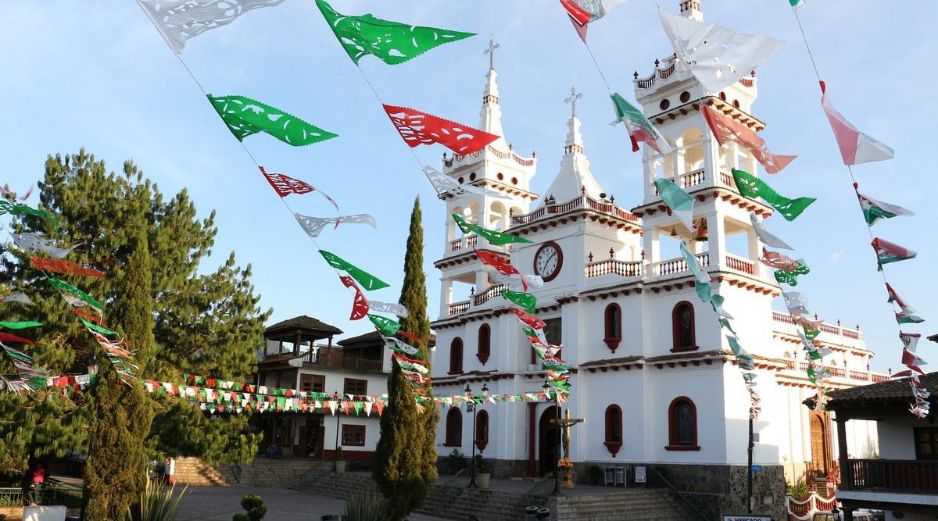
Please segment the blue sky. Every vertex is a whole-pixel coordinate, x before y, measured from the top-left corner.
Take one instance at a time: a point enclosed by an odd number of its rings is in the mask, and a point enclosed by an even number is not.
[[[0,143],[6,166],[2,180],[18,191],[39,180],[47,153],[75,153],[82,145],[116,169],[130,157],[167,193],[187,188],[203,215],[216,208],[219,229],[213,266],[234,249],[240,263],[252,263],[263,306],[274,308],[273,321],[301,314],[316,316],[354,335],[370,328],[347,320],[351,302],[346,291],[274,195],[141,11],[130,0],[0,2],[0,89],[6,101]],[[377,300],[397,300],[409,211],[416,194],[423,203],[430,310],[438,310],[439,276],[431,264],[443,252],[444,209],[374,98],[310,0],[288,0],[278,7],[259,10],[190,41],[182,56],[210,93],[250,95],[342,136],[310,147],[293,148],[262,134],[245,141],[262,165],[307,181],[335,197],[345,213],[373,213],[379,229],[352,225],[322,234],[320,244],[393,284],[373,297]],[[578,106],[593,174],[622,207],[638,205],[642,194],[640,157],[630,152],[624,129],[607,125],[612,118],[605,87],[556,0],[376,2],[334,0],[337,11],[475,32],[478,37],[451,44],[394,68],[366,56],[361,65],[388,103],[410,106],[470,124],[477,124],[487,58],[481,53],[492,35],[502,44],[496,57],[506,137],[521,154],[537,150],[539,165],[534,191],[544,191],[557,172],[570,108],[562,102],[574,84],[585,96]],[[936,252],[933,165],[927,158],[938,101],[931,91],[938,3],[859,0],[813,0],[800,12],[834,104],[860,129],[896,148],[896,160],[854,169],[866,194],[913,209],[918,215],[876,225],[876,234],[920,252],[917,260],[886,266],[893,285],[927,319],[937,316],[933,269]],[[793,224],[775,217],[770,228],[793,244],[813,269],[798,288],[808,293],[813,310],[827,320],[861,325],[878,369],[897,368],[901,346],[849,179],[819,105],[816,81],[786,0],[704,0],[705,19],[742,30],[772,35],[788,42],[759,69],[759,97],[753,113],[768,124],[763,135],[776,153],[796,153],[800,158],[770,182],[783,195],[813,195],[819,200]],[[630,0],[590,28],[590,44],[614,89],[633,100],[632,72],[649,75],[655,58],[671,54],[651,0]],[[313,215],[331,215],[319,197],[293,198],[296,210]],[[416,148],[423,161],[438,166],[442,147]],[[923,341],[919,353],[931,359],[932,344]],[[678,0],[662,0],[665,7],[677,11]]]

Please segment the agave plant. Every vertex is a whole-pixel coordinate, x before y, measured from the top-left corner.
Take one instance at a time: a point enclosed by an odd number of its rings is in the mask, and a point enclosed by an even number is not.
[[[167,488],[158,482],[148,480],[145,488],[140,497],[139,503],[128,508],[124,521],[175,521],[182,499],[187,492],[188,486],[184,488],[176,495],[174,486]]]
[[[347,501],[343,518],[344,521],[388,521],[387,508],[385,498],[379,493],[372,491],[365,491],[357,494]]]

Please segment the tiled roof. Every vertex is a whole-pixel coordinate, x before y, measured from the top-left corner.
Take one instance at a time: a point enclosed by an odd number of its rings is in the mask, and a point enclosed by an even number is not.
[[[265,336],[278,333],[299,330],[318,333],[322,333],[321,338],[341,334],[344,332],[334,326],[330,325],[310,316],[303,315],[282,321],[270,326],[265,329]]]
[[[908,378],[901,378],[847,389],[836,390],[829,393],[832,407],[842,403],[855,403],[867,401],[909,401],[913,399],[911,386]],[[933,396],[938,392],[938,372],[933,372],[920,377],[922,383]]]
[[[627,356],[625,357],[613,358],[590,361],[579,365],[582,368],[586,368],[595,366],[599,366],[621,364],[627,364],[643,360],[643,357],[639,356]]]
[[[384,345],[381,334],[376,330],[364,334],[338,341],[337,344],[344,347],[354,344],[371,344],[371,343]]]

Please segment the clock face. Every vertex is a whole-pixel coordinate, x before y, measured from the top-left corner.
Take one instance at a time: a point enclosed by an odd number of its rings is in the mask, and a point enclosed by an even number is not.
[[[535,273],[543,278],[545,282],[553,280],[558,275],[563,263],[563,256],[559,245],[553,242],[546,242],[537,251],[534,258],[534,269]]]

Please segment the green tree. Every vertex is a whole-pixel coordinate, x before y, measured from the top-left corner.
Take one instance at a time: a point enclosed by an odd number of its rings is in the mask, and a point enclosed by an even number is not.
[[[71,281],[109,306],[105,319],[112,329],[124,326],[111,308],[120,301],[119,275],[133,253],[133,230],[128,225],[136,215],[143,215],[151,261],[150,291],[154,324],[155,349],[145,355],[146,377],[179,382],[183,373],[201,374],[223,379],[244,380],[253,370],[256,349],[263,345],[263,325],[270,312],[261,312],[251,281],[251,267],[239,267],[232,253],[216,269],[206,265],[217,232],[213,213],[202,219],[185,190],[167,197],[131,162],[124,163],[121,173],[108,172],[104,163],[83,150],[73,155],[47,157],[38,205],[57,214],[59,223],[57,230],[32,217],[14,219],[13,232],[45,228],[46,234],[63,244],[78,245],[67,259],[103,269],[108,275],[105,279],[83,279]],[[4,291],[27,293],[37,305],[4,304],[4,320],[39,320],[45,325],[31,336],[40,342],[24,349],[34,357],[36,365],[48,368],[51,374],[84,373],[97,346],[65,303],[29,264],[26,253],[7,246],[0,262],[0,285]],[[85,450],[89,419],[82,397],[63,398],[60,390],[21,396],[0,392],[0,463],[24,467],[28,459]],[[257,438],[247,432],[247,419],[233,416],[191,421],[200,411],[190,404],[180,404],[174,399],[154,400],[157,414],[148,448],[173,455],[207,455],[215,462],[243,461],[256,451]],[[191,443],[181,445],[164,434],[172,430],[183,433]],[[7,361],[0,361],[0,371],[9,373]]]
[[[388,515],[394,521],[406,518],[409,513],[423,504],[430,486],[437,477],[435,435],[439,414],[432,400],[432,390],[427,387],[427,400],[422,411],[418,411],[411,386],[396,363],[388,379],[388,406],[381,418],[381,434],[376,451],[373,475],[382,493],[388,500]],[[414,344],[419,350],[419,355],[429,368],[429,341],[430,329],[427,311],[426,277],[423,268],[423,241],[422,214],[417,197],[412,211],[404,265],[404,278],[399,302],[408,309],[408,317],[401,321],[402,329],[418,335],[420,340]]]
[[[106,363],[99,382],[92,390],[93,409],[86,473],[86,486],[88,494],[86,517],[91,521],[107,521],[121,519],[128,508],[142,493],[146,484],[146,454],[144,443],[150,431],[153,407],[140,381],[122,378],[111,364]],[[127,226],[134,230],[130,244],[132,252],[127,265],[116,269],[115,286],[119,296],[110,308],[109,317],[117,326],[128,346],[136,351],[134,362],[139,366],[138,376],[146,375],[155,349],[153,310],[151,291],[151,262],[145,230],[145,215],[141,213]]]

